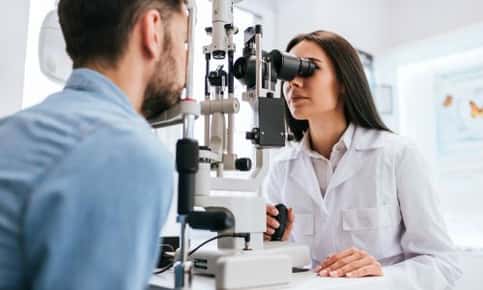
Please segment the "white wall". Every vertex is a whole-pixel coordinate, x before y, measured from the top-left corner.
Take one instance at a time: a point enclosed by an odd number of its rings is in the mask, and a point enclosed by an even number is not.
[[[308,32],[321,29],[335,32],[345,37],[356,47],[373,54],[378,53],[384,45],[385,25],[384,20],[384,16],[387,11],[387,0],[340,0],[336,1],[330,0],[277,0],[272,2],[277,5],[277,9],[278,13],[276,19],[277,34],[276,43],[279,48],[284,48],[289,40],[298,33]]]
[[[22,0],[20,1],[4,1],[0,2],[0,27],[2,27],[0,35],[0,93],[0,117],[8,115],[21,109],[24,75],[25,61],[25,56],[27,37],[27,31],[30,0]]]
[[[301,32],[307,32],[317,29],[331,30],[344,36],[357,47],[376,55],[387,52],[392,48],[418,40],[429,38],[455,30],[483,22],[483,1],[479,0],[376,0],[341,0],[337,1],[325,0],[272,0],[271,2],[276,12],[277,33],[276,44],[282,48],[292,36]]]
[[[384,47],[386,49],[412,41],[425,39],[440,34],[444,34],[449,31],[454,30],[475,24],[483,21],[483,1],[479,0],[406,0],[402,1],[398,0],[388,0],[388,9],[385,35]]]

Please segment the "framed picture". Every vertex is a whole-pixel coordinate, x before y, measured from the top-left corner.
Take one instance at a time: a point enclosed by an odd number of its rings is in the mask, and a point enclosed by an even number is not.
[[[377,85],[375,89],[374,95],[376,106],[380,114],[392,114],[393,112],[393,108],[394,104],[393,99],[393,91],[392,86],[383,84],[384,85]]]
[[[366,52],[359,49],[357,51],[360,59],[370,87],[370,88],[373,93],[375,86],[376,82],[375,78],[374,67],[374,57],[370,54]]]
[[[436,76],[434,84],[435,92],[436,130],[437,146],[440,159],[443,163],[447,163],[454,167],[457,164],[465,164],[465,168],[470,168],[473,170],[477,168],[483,169],[483,164],[474,161],[483,159],[483,66],[468,68],[458,71],[443,73]]]

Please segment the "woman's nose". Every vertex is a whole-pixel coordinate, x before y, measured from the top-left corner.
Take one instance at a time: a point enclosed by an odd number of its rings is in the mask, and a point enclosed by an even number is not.
[[[294,79],[288,82],[290,84],[288,85],[294,87],[298,88],[301,88],[303,85],[303,79],[300,77],[296,76]]]

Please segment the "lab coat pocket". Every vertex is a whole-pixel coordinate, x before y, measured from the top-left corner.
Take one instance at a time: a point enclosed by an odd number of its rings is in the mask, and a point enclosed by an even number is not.
[[[399,210],[397,206],[387,205],[371,208],[357,208],[353,209],[343,210],[342,215],[343,215],[342,219],[343,221],[342,226],[344,231],[350,231],[373,230],[380,229],[386,227],[394,226],[399,224],[401,220],[401,215],[399,214]]]
[[[383,205],[372,208],[359,208],[344,210],[342,212],[342,230],[348,237],[351,242],[346,246],[354,246],[365,250],[377,258],[383,257],[394,248],[399,248],[399,237],[401,218],[399,207],[392,205]]]
[[[295,217],[293,230],[292,235],[294,242],[300,242],[305,244],[309,244],[312,242],[314,234],[314,225],[315,227],[314,218],[314,213],[299,213],[295,212]]]

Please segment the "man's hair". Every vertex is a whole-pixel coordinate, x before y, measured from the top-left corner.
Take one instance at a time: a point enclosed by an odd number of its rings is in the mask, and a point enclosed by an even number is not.
[[[98,62],[103,65],[114,66],[122,55],[126,48],[130,34],[139,17],[148,9],[157,9],[160,13],[165,26],[168,27],[170,17],[175,13],[181,13],[184,0],[60,0],[58,6],[58,13],[60,23],[66,43],[67,52],[72,59],[74,64],[74,68],[85,66],[89,62]]]

